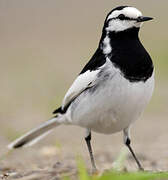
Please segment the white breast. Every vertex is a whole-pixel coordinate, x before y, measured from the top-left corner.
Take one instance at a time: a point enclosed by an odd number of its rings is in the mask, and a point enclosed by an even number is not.
[[[110,78],[110,74],[108,79],[102,81],[100,85],[92,91],[88,89],[88,90],[84,92],[77,98],[75,100],[70,106],[66,114],[68,121],[68,123],[81,126],[87,128],[89,128],[94,131],[101,133],[108,134],[117,132],[122,130],[127,127],[133,122],[138,119],[138,118],[144,110],[150,99],[151,98],[154,86],[154,74],[145,82],[130,82],[121,75],[119,69],[115,68],[111,63],[110,67],[108,62],[107,65],[107,70],[113,72]]]

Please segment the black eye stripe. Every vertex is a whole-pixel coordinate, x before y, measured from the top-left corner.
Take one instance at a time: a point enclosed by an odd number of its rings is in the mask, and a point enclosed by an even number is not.
[[[107,23],[112,20],[120,19],[119,20],[130,20],[130,21],[137,21],[137,19],[136,18],[130,18],[130,17],[122,16],[122,17],[120,15],[122,14],[119,15],[118,17],[115,17],[115,18],[110,18],[110,19],[108,19]],[[120,16],[120,17],[119,16]]]
[[[121,14],[117,17],[121,20],[124,20],[126,18],[124,14]]]

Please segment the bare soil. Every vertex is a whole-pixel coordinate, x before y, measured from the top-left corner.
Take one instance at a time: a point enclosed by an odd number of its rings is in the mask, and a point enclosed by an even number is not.
[[[84,160],[90,173],[91,167],[89,157],[83,136],[84,134],[84,130],[78,127],[64,126],[55,129],[54,133],[49,136],[33,147],[15,150],[9,153],[5,147],[9,142],[5,138],[1,140],[2,144],[2,158],[0,162],[1,178],[11,179],[26,180],[57,180],[64,176],[69,176],[73,179],[77,179],[77,156],[80,155]],[[167,140],[168,135],[167,130],[167,124],[166,117],[150,117],[145,116],[145,118],[138,121],[135,124],[132,129],[132,146],[134,149],[145,170],[154,171],[168,171],[168,153],[167,149],[168,145]],[[93,133],[93,140],[92,138],[94,152],[97,165],[100,172],[114,168],[113,167],[113,163],[120,153],[123,145],[122,140],[122,134],[120,133],[108,136],[106,135],[97,134]],[[127,158],[127,159],[124,163],[124,169],[128,171],[137,171],[137,167],[129,152]]]

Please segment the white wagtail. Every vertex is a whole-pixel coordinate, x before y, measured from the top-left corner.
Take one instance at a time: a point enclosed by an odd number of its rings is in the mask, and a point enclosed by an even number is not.
[[[55,114],[53,118],[27,133],[23,136],[17,139],[8,146],[10,148],[18,148],[24,146],[28,146],[33,144],[49,133],[52,129],[61,124],[76,125],[86,128],[86,135],[85,139],[87,144],[93,169],[96,170],[96,167],[92,151],[91,142],[91,131],[106,134],[111,134],[119,131],[123,131],[124,138],[124,142],[132,154],[140,170],[144,170],[134,153],[130,145],[130,134],[129,132],[131,124],[139,117],[144,110],[150,99],[154,88],[154,67],[150,56],[141,43],[138,36],[139,30],[143,22],[154,19],[150,17],[144,17],[140,11],[133,7],[125,6],[121,6],[112,10],[107,16],[105,20],[101,38],[97,49],[93,56],[80,73],[69,89],[64,98],[61,106],[53,112]]]

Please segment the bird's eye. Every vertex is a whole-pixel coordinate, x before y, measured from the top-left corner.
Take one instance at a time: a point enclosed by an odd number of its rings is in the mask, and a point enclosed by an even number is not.
[[[125,19],[125,15],[123,14],[121,14],[117,17],[121,20],[124,20]]]

